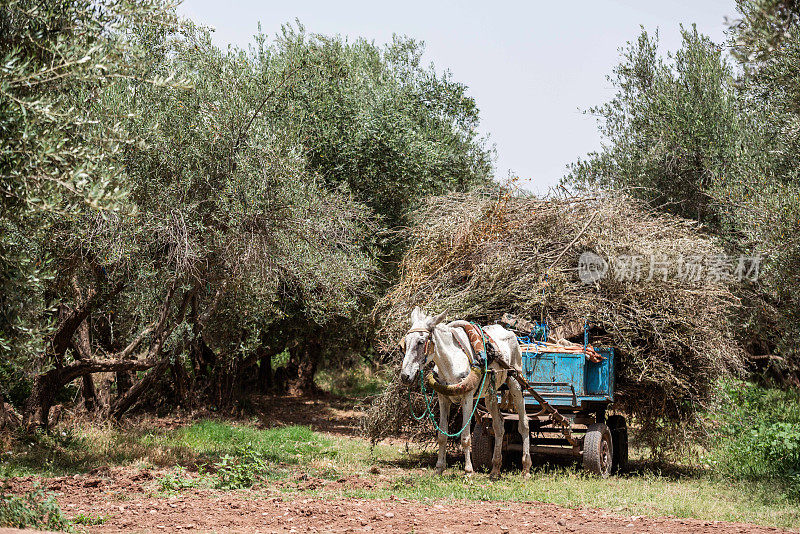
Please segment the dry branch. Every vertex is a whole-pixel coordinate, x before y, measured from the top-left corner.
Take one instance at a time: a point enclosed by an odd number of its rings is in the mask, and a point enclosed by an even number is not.
[[[619,404],[649,429],[673,422],[685,425],[697,421],[696,415],[711,398],[718,378],[742,369],[742,353],[731,337],[727,317],[737,303],[724,280],[705,275],[696,280],[676,272],[684,258],[695,257],[714,259],[723,251],[693,222],[658,212],[623,196],[547,200],[515,196],[502,190],[434,197],[416,214],[414,226],[409,230],[410,247],[402,261],[400,282],[375,306],[374,315],[378,328],[378,348],[386,360],[398,364],[401,357],[395,345],[408,327],[410,310],[418,304],[431,314],[447,309],[450,319],[468,319],[486,324],[495,322],[506,312],[531,319],[543,318],[558,332],[575,335],[575,325],[582,327],[587,318],[592,323],[598,344],[609,344],[618,347],[617,387]],[[578,257],[589,250],[606,259],[627,257],[656,258],[668,265],[668,276],[650,276],[648,263],[638,279],[623,277],[619,263],[610,262],[607,274],[595,283],[583,284],[578,275]],[[371,411],[366,426],[373,439],[399,429],[408,418],[407,396],[393,386]]]

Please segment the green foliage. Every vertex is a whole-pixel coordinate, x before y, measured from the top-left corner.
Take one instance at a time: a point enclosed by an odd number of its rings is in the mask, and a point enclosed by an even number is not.
[[[693,29],[682,29],[682,48],[665,60],[658,55],[658,33],[652,36],[643,30],[638,40],[624,48],[621,62],[610,79],[619,91],[609,103],[589,110],[600,117],[600,131],[608,142],[603,151],[589,155],[588,159],[575,164],[565,182],[585,188],[601,187],[627,190],[630,194],[664,207],[667,211],[714,225],[719,221],[710,187],[722,176],[736,171],[735,163],[742,150],[742,129],[732,83],[732,70],[721,54],[721,48]]]
[[[720,404],[713,416],[718,425],[717,434],[712,441],[714,445],[708,466],[732,478],[749,481],[764,481],[775,483],[784,488],[787,495],[796,500],[800,500],[800,391],[794,390],[783,391],[761,387],[751,383],[725,383],[721,389]]]
[[[172,472],[166,474],[158,479],[158,483],[161,490],[167,492],[177,492],[186,489],[197,487],[198,483],[198,480],[187,476],[185,468],[181,466],[176,466]]]
[[[169,335],[163,344],[144,334],[142,341],[185,367],[199,395],[210,382],[234,383],[245,375],[238,366],[265,343],[262,334],[271,327],[270,349],[277,353],[312,333],[326,342],[322,350],[333,359],[365,343],[365,316],[383,281],[379,271],[393,271],[392,263],[380,261],[404,245],[382,232],[404,222],[406,212],[425,195],[484,182],[491,176],[490,154],[477,134],[478,111],[465,86],[421,63],[422,45],[399,37],[387,47],[309,34],[302,28],[285,27],[274,40],[260,33],[249,50],[215,47],[208,30],[178,19],[163,0],[41,3],[12,0],[0,16],[2,73],[0,81],[0,130],[7,141],[0,150],[2,201],[0,213],[0,385],[18,404],[27,393],[27,377],[71,362],[75,353],[51,354],[52,337],[62,318],[96,293],[111,294],[110,287],[124,288],[89,313],[89,355],[115,355],[165,311]],[[197,362],[199,347],[212,356],[210,362]]]
[[[203,310],[223,286],[225,295],[204,336],[213,349],[237,355],[258,342],[258,329],[283,316],[322,325],[339,318],[353,318],[371,292],[375,266],[372,254],[375,221],[367,208],[354,200],[346,187],[326,189],[289,131],[272,123],[273,104],[305,70],[294,73],[266,44],[258,54],[236,49],[222,50],[213,45],[208,31],[186,22],[179,34],[165,36],[141,31],[137,37],[148,58],[146,69],[165,77],[169,73],[188,81],[192,88],[163,88],[140,82],[118,88],[116,99],[133,115],[128,127],[142,142],[126,148],[125,165],[138,215],[96,225],[90,232],[96,256],[109,258],[111,268],[129,270],[134,281],[146,284],[147,293],[122,298],[123,320],[150,321],[163,289],[163,282],[152,284],[145,276],[164,281],[177,276],[196,290],[198,309]]]
[[[462,191],[474,185],[485,184],[490,177],[490,153],[477,137],[478,110],[465,85],[454,81],[448,73],[440,74],[431,66],[422,65],[423,45],[411,39],[397,37],[383,49],[364,39],[349,42],[341,38],[310,34],[301,26],[293,28],[286,25],[272,50],[263,50],[263,36],[257,37],[259,58],[271,53],[275,60],[298,72],[271,105],[272,117],[300,142],[311,166],[330,187],[346,183],[357,197],[381,215],[390,227],[403,223],[410,208],[423,197],[455,189]]]
[[[84,513],[80,512],[73,518],[72,522],[78,525],[89,526],[94,526],[103,524],[107,520],[107,516],[102,515],[98,514]]]
[[[726,215],[744,246],[765,256],[762,281],[766,304],[761,304],[771,336],[766,348],[783,356],[783,368],[800,375],[800,354],[797,349],[796,337],[800,326],[800,216],[800,106],[800,74],[796,68],[800,57],[800,30],[797,6],[792,2],[767,0],[758,2],[740,2],[742,17],[734,27],[731,37],[732,48],[745,70],[738,84],[740,98],[745,104],[745,112],[753,118],[751,142],[760,156],[751,166],[751,171],[721,182],[719,195],[725,199]],[[781,361],[772,359],[771,365]]]
[[[774,376],[784,381],[786,372],[800,373],[800,356],[796,348],[796,334],[800,328],[800,164],[800,78],[796,66],[800,60],[800,29],[796,4],[779,0],[739,1],[741,17],[732,27],[730,43],[738,69],[729,64],[720,47],[695,31],[683,30],[683,44],[677,52],[660,57],[657,38],[643,31],[637,42],[628,44],[611,80],[619,90],[613,100],[590,111],[600,116],[600,130],[607,141],[602,151],[576,163],[564,181],[574,187],[624,189],[664,210],[701,221],[722,240],[730,253],[761,257],[758,282],[737,287],[741,305],[734,319],[741,343],[753,354],[778,354],[782,357],[767,360]]]
[[[737,0],[737,6],[742,18],[735,19],[731,25],[734,46],[731,52],[745,68],[757,65],[758,63],[769,59],[771,53],[782,45],[785,39],[790,38],[790,33],[793,26],[800,22],[800,4],[795,0]]]
[[[233,455],[224,455],[213,466],[216,475],[215,486],[220,489],[236,489],[249,488],[267,472],[268,464],[262,453],[250,445],[237,449]]]
[[[41,529],[74,532],[70,522],[63,514],[54,496],[45,494],[41,487],[36,487],[24,495],[20,496],[14,495],[3,495],[0,499],[0,527]]]
[[[112,109],[105,107],[102,95],[107,84],[132,73],[128,65],[135,63],[129,52],[116,37],[147,16],[157,26],[169,18],[157,3],[119,0],[97,3],[86,0],[42,2],[26,0],[5,1],[0,16],[0,135],[4,141],[0,145],[0,311],[0,360],[4,361],[0,387],[7,395],[20,372],[29,369],[30,358],[44,349],[44,337],[52,326],[49,300],[42,295],[58,266],[46,249],[56,223],[88,213],[105,213],[121,209],[125,191],[123,171],[115,158],[130,137]],[[118,33],[107,31],[113,26]]]

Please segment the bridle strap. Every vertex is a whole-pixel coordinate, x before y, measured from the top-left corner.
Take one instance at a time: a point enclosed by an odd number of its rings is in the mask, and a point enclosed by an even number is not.
[[[419,327],[416,328],[413,328],[408,331],[407,334],[410,333],[418,332],[419,333],[431,333],[430,329]]]
[[[406,335],[413,333],[425,333],[429,334],[429,338],[425,339],[424,350],[425,354],[429,356],[433,353],[433,342],[431,334],[432,334],[431,330],[426,328],[418,327],[417,328],[413,328],[408,331]]]

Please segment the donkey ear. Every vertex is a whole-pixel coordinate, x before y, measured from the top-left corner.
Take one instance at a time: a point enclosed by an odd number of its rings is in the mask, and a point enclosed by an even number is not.
[[[445,311],[440,314],[430,319],[429,322],[430,326],[432,327],[440,323],[445,319],[447,312]]]
[[[412,324],[420,320],[424,317],[424,315],[419,306],[417,306],[412,310],[411,315],[411,322]]]

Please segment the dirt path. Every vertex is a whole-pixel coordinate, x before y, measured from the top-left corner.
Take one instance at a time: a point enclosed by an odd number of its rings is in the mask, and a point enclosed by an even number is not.
[[[87,528],[91,532],[352,532],[436,532],[485,533],[489,532],[608,533],[753,533],[782,532],[777,529],[738,524],[684,519],[619,516],[601,510],[585,509],[574,510],[544,503],[407,501],[402,499],[352,500],[331,500],[302,498],[286,501],[281,497],[258,497],[254,495],[198,491],[167,499],[138,499],[121,503],[110,503],[97,499],[75,501],[74,493],[64,499],[65,510],[81,509],[85,512],[108,515],[104,525]]]
[[[103,533],[124,532],[281,532],[414,532],[501,533],[505,532],[602,534],[607,533],[750,533],[754,534],[788,532],[780,529],[743,524],[687,519],[620,515],[605,510],[586,508],[573,509],[539,502],[410,500],[397,498],[379,499],[360,499],[324,498],[307,494],[287,495],[270,486],[234,492],[208,489],[189,489],[171,496],[153,494],[154,473],[119,467],[104,476],[81,475],[43,480],[45,487],[54,493],[66,515],[103,518],[103,524],[83,527],[89,532]],[[35,480],[28,477],[11,481],[15,493],[28,489]]]

